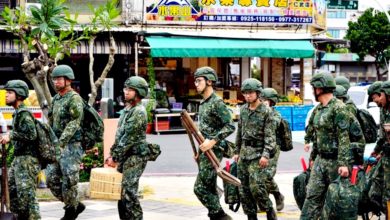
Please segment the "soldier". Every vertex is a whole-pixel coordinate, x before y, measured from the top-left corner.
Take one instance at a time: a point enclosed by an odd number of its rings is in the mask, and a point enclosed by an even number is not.
[[[205,138],[205,140],[200,146],[200,153],[196,159],[199,160],[199,170],[194,187],[194,193],[201,202],[208,210],[208,215],[211,220],[220,220],[231,219],[231,217],[225,213],[221,206],[216,186],[217,174],[204,153],[206,150],[212,149],[219,160],[222,160],[223,152],[227,151],[227,145],[224,139],[234,132],[235,128],[229,111],[222,99],[215,94],[213,87],[217,80],[217,75],[213,68],[205,66],[197,69],[194,75],[197,92],[203,97],[203,101],[200,103],[199,112],[199,130]]]
[[[336,86],[337,85],[339,85],[345,88],[346,91],[348,91],[350,87],[350,83],[348,79],[344,76],[337,76],[335,79]]]
[[[274,179],[276,172],[278,160],[280,153],[280,138],[276,137],[276,142],[277,144],[275,148],[276,149],[274,157],[269,161],[269,166],[266,168],[268,176],[266,183],[268,193],[273,194],[276,203],[276,207],[277,211],[281,211],[284,207],[284,196],[281,194],[278,186]],[[264,103],[270,107],[271,107],[273,116],[272,117],[276,122],[278,126],[281,120],[281,116],[279,112],[273,108],[278,101],[278,94],[276,90],[272,88],[266,88],[261,91],[261,98]]]
[[[37,133],[33,116],[27,109],[23,102],[28,96],[29,92],[27,84],[21,80],[11,80],[5,85],[6,93],[6,104],[13,107],[16,111],[13,115],[13,129],[11,132],[0,137],[1,144],[12,143],[14,147],[14,158],[9,171],[10,208],[12,212],[18,215],[18,219],[32,220],[41,219],[39,211],[39,205],[36,198],[36,179],[37,175],[40,170],[40,165],[37,156],[38,155],[37,148],[35,141],[37,137]]]
[[[124,110],[120,117],[114,143],[110,151],[111,156],[107,160],[107,165],[114,167],[118,163],[117,170],[123,174],[122,183],[121,200],[118,201],[118,210],[120,219],[127,220],[139,220],[143,219],[143,212],[138,197],[139,180],[147,164],[146,156],[148,153],[148,148],[146,140],[146,136],[147,116],[146,111],[140,100],[148,95],[148,84],[142,77],[132,76],[125,81],[123,90],[125,101],[129,103],[129,104]]]
[[[390,199],[390,141],[390,132],[385,130],[384,124],[390,124],[390,80],[382,83],[379,90],[379,83],[375,83],[371,85],[368,91],[373,100],[381,107],[380,118],[380,125],[378,135],[378,139],[372,155],[377,157],[379,159],[380,157],[382,161],[383,171],[383,191],[382,195],[383,207],[386,214],[386,220],[389,216],[388,210]]]
[[[378,106],[379,107],[383,107],[382,104],[383,100],[382,102],[381,97],[385,97],[383,92],[383,96],[382,96],[381,85],[382,87],[382,83],[381,81],[377,81],[370,85],[369,87],[367,93],[368,91],[369,100],[375,102]]]
[[[84,155],[84,151],[81,145],[81,129],[80,124],[83,117],[83,101],[79,94],[74,91],[71,87],[71,83],[75,77],[72,69],[66,65],[59,65],[53,69],[52,76],[54,86],[57,93],[53,98],[52,105],[49,111],[49,122],[52,128],[59,140],[59,146],[62,151],[59,161],[57,163],[49,164],[46,170],[47,180],[47,184],[54,196],[65,204],[65,214],[61,220],[71,220],[76,219],[79,214],[84,211],[85,205],[79,201],[78,188],[80,164]]]
[[[345,103],[347,111],[350,116],[349,124],[350,123],[349,135],[350,141],[350,149],[353,156],[351,163],[354,165],[363,165],[363,160],[365,145],[365,139],[361,127],[357,118],[357,108],[347,93],[347,91],[344,87],[340,85],[336,85],[335,91],[334,92],[334,96],[338,99]]]
[[[305,220],[314,220],[319,218],[323,207],[327,190],[330,183],[339,176],[344,177],[349,177],[350,161],[351,161],[349,149],[350,144],[349,135],[349,116],[346,108],[344,104],[333,96],[333,92],[336,86],[333,76],[327,73],[319,73],[314,75],[310,82],[312,86],[316,100],[321,103],[315,108],[309,122],[313,127],[315,142],[318,154],[314,161],[309,182],[307,188],[307,195],[302,210],[300,219]]]
[[[268,193],[266,185],[269,176],[267,173],[271,157],[275,153],[276,143],[276,131],[278,122],[273,116],[271,108],[262,103],[259,99],[262,88],[261,82],[254,78],[250,78],[245,80],[242,84],[241,90],[247,103],[240,108],[240,118],[238,123],[238,127],[236,139],[236,147],[233,158],[238,164],[238,177],[241,181],[240,196],[243,209],[249,220],[257,220],[257,204],[265,209],[268,220],[278,219],[277,217]]]

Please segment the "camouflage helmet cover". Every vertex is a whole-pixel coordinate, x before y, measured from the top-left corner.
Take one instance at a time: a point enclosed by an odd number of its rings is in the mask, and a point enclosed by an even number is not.
[[[210,67],[206,66],[198,68],[195,72],[194,77],[194,78],[203,77],[204,77],[208,80],[215,82],[217,81],[217,75],[214,69]]]
[[[344,76],[339,76],[335,78],[336,85],[340,85],[342,86],[348,91],[350,87],[350,83],[348,79]]]
[[[27,98],[29,95],[29,89],[27,83],[21,80],[9,80],[4,87],[5,90],[9,90],[13,91],[19,96],[24,97],[22,98]]]
[[[265,98],[263,99],[268,99],[272,101],[276,104],[278,101],[278,94],[276,90],[272,88],[266,88],[264,89],[263,89],[261,93],[261,97]]]
[[[314,75],[310,81],[310,84],[315,88],[335,88],[336,86],[335,81],[332,75],[328,73],[318,73]]]
[[[383,91],[386,95],[390,95],[390,81],[386,81],[382,83],[381,90],[379,91]]]
[[[343,98],[348,99],[347,90],[341,85],[336,85],[336,88],[334,92],[334,96],[336,96],[336,98]]]
[[[243,92],[252,91],[261,92],[262,90],[262,83],[258,80],[254,78],[249,78],[245,80],[244,80],[241,87],[241,91]]]
[[[67,78],[72,80],[75,79],[74,73],[71,67],[67,65],[59,65],[54,68],[51,76],[54,78],[57,77],[67,77]]]
[[[381,81],[377,81],[375,82],[369,86],[368,90],[367,91],[370,98],[372,96],[370,95],[377,94],[375,93],[380,94],[381,92],[382,83]]]
[[[132,88],[132,89],[136,90],[140,97],[141,96],[143,98],[147,96],[148,94],[148,84],[144,78],[137,76],[134,76],[130,77],[125,81],[124,86],[128,88]]]

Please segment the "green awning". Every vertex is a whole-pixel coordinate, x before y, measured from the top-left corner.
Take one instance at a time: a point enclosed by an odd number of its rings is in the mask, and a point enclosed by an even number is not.
[[[225,39],[215,38],[193,37],[175,37],[153,36],[145,37],[151,48],[151,53],[153,57],[259,57],[282,58],[309,58],[314,57],[315,49],[309,40],[277,40],[243,39]]]

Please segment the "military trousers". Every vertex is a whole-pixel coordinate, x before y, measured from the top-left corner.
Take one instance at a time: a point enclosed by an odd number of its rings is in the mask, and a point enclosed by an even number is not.
[[[81,161],[84,155],[84,151],[82,147],[80,142],[74,142],[66,145],[62,152],[59,160],[57,163],[49,164],[46,169],[47,184],[51,191],[54,196],[65,204],[65,207],[77,207],[79,203],[78,187],[77,185],[79,181],[79,174]]]
[[[216,214],[222,211],[222,209],[219,198],[217,190],[217,174],[208,158],[202,152],[199,157],[199,163],[198,174],[194,186],[194,192],[197,197],[202,204],[208,209],[209,215]],[[222,158],[222,150],[214,146],[213,150],[215,154],[220,162]]]
[[[309,182],[307,186],[306,196],[304,204],[301,213],[300,220],[315,220],[319,218],[321,214],[324,205],[326,193],[331,182],[335,180],[338,176],[338,164],[336,159],[324,159],[319,156],[317,156],[314,162],[313,167],[311,171]]]
[[[280,192],[277,184],[274,179],[275,174],[276,175],[278,159],[279,159],[280,151],[281,150],[277,149],[275,154],[274,157],[269,160],[269,165],[265,169],[268,177],[266,181],[266,185],[268,193],[272,194]]]
[[[238,162],[238,177],[241,182],[241,186],[239,189],[241,202],[245,215],[256,215],[258,209],[257,204],[263,208],[267,211],[272,209],[272,203],[269,197],[266,185],[266,182],[268,178],[267,169],[260,167],[259,162],[260,158],[250,160],[246,160],[240,159]]]
[[[387,202],[390,201],[390,157],[386,155],[383,155],[381,161],[382,159],[383,173],[383,195],[382,199],[383,203],[383,209],[385,213],[386,214],[388,215],[389,214],[387,208]]]
[[[39,205],[36,196],[36,179],[38,174],[40,170],[40,165],[37,158],[32,156],[16,156],[13,161],[11,166],[9,170],[9,181],[8,179],[10,198],[10,208],[13,213],[18,214],[20,220],[21,219],[32,220],[41,219],[39,209]]]
[[[120,206],[119,208],[120,219],[135,220],[143,220],[143,213],[138,197],[139,182],[140,178],[144,171],[147,164],[147,160],[143,157],[138,155],[132,155],[126,159],[126,160],[123,164],[122,190],[121,193],[121,203],[124,209],[120,211]]]

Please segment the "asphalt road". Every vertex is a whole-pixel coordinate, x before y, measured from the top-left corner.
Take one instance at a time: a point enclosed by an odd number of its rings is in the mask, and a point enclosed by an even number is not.
[[[160,144],[162,152],[158,159],[154,162],[149,162],[147,166],[144,174],[163,175],[192,175],[197,173],[197,166],[193,159],[193,154],[187,134],[183,133],[178,133],[174,134],[170,133],[162,133],[159,135],[154,134],[146,136],[149,142]],[[288,152],[281,152],[278,164],[278,172],[298,172],[302,170],[300,161],[300,157],[303,156],[307,159],[310,155],[303,151],[302,137],[303,133],[301,132],[293,132],[293,140],[300,140],[298,141],[294,141],[294,149]],[[234,142],[235,136],[235,132],[227,139]]]

